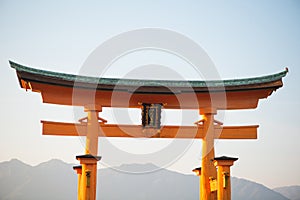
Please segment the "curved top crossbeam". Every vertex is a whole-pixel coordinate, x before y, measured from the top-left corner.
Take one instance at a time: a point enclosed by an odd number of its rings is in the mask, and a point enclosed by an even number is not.
[[[239,109],[256,108],[259,99],[266,98],[274,91],[283,86],[282,79],[288,73],[287,69],[281,72],[275,74],[264,76],[251,78],[224,80],[211,80],[207,81],[199,80],[184,81],[174,80],[153,80],[131,79],[102,78],[62,73],[37,69],[21,65],[14,62],[10,61],[10,66],[16,71],[21,87],[25,89],[29,89],[35,92],[40,92],[43,98],[43,103],[51,103],[55,104],[84,106],[92,103],[106,107],[140,107],[140,102],[155,103],[165,103],[164,108],[181,109],[193,109],[201,107],[210,107],[210,102],[211,94],[226,94],[226,105],[218,104],[215,105],[216,109]],[[190,95],[196,95],[198,100],[198,106],[194,106],[192,102],[185,102],[184,105],[179,105],[178,98],[189,99]],[[111,103],[112,93],[120,96],[120,101],[115,101],[113,106]],[[74,94],[73,89],[76,89],[81,96],[79,101],[74,102]],[[130,102],[122,103],[122,99],[128,99]],[[84,98],[94,96],[91,103],[90,98]]]

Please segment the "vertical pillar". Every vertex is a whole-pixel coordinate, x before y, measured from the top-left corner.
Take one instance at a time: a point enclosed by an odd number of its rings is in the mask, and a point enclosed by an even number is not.
[[[102,111],[102,107],[94,105],[87,105],[84,109],[85,112],[87,112],[87,131],[86,140],[85,155],[77,156],[76,159],[80,160],[80,164],[82,165],[82,173],[80,187],[81,187],[80,191],[81,199],[84,200],[95,200],[96,198],[97,171],[97,162],[101,157],[97,156],[98,150],[98,140],[99,128],[98,113]]]
[[[196,168],[192,170],[195,174],[195,175],[200,177],[201,175],[201,167],[197,167],[199,168]],[[199,191],[201,190],[201,185],[198,186],[200,186],[200,190]]]
[[[80,195],[81,187],[80,185],[81,183],[82,170],[82,166],[80,165],[76,166],[73,166],[73,168],[76,172],[78,176],[78,180],[77,189],[78,187],[77,196],[78,200],[81,200],[81,193]]]
[[[87,132],[86,141],[85,154],[97,155],[98,151],[98,136],[99,130],[98,113],[102,111],[102,107],[100,106],[90,105],[85,107],[84,111],[87,112]]]
[[[204,137],[202,141],[202,165],[200,183],[200,199],[203,200],[215,200],[217,199],[217,195],[216,191],[211,191],[210,182],[216,178],[217,174],[216,168],[213,163],[214,157],[215,157],[214,146],[214,115],[216,114],[216,110],[212,108],[206,108],[208,109],[204,109],[200,110],[200,113],[203,117],[203,128],[205,136]]]
[[[234,158],[223,156],[214,159],[214,165],[217,166],[218,170],[217,174],[218,190],[218,200],[231,200],[231,188],[230,171],[230,167],[233,165],[234,161],[238,160],[238,158]]]
[[[76,159],[80,161],[80,163],[82,166],[82,172],[80,184],[80,192],[79,190],[80,198],[77,199],[84,200],[95,200],[96,198],[96,190],[97,174],[95,174],[95,173],[97,169],[97,163],[101,158],[102,157],[92,155],[90,154],[86,154],[84,155],[76,156]]]

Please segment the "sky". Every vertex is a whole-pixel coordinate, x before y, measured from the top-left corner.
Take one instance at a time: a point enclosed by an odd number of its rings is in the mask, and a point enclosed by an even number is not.
[[[74,137],[42,136],[40,120],[65,121],[76,121],[78,115],[85,115],[80,108],[43,104],[40,94],[21,89],[14,70],[9,67],[8,60],[36,68],[68,73],[78,74],[89,55],[100,45],[114,36],[128,31],[145,28],[157,28],[175,31],[191,39],[202,47],[213,62],[221,79],[231,79],[261,76],[283,71],[285,67],[289,67],[289,73],[283,80],[284,86],[267,98],[260,101],[256,110],[226,111],[222,120],[225,125],[236,125],[259,124],[258,140],[217,140],[215,147],[217,156],[227,155],[240,158],[232,168],[232,176],[244,178],[263,184],[271,188],[290,185],[300,185],[300,162],[299,158],[300,146],[299,122],[300,116],[299,90],[300,64],[300,2],[296,1],[213,1],[98,1],[30,1],[0,0],[0,81],[2,88],[0,102],[1,116],[0,162],[16,158],[33,166],[56,157],[70,163],[77,163],[75,156],[83,153],[84,138]],[[103,158],[99,165],[103,167],[140,162],[147,162],[159,165],[169,155],[163,155],[156,160],[147,159],[147,153],[166,148],[173,140],[99,139],[100,154]],[[190,71],[178,57],[161,52],[149,51],[128,55],[113,64],[113,68],[107,76],[121,77],[128,72],[132,66],[145,65],[155,60],[156,64],[174,65],[176,70]],[[201,140],[179,141],[178,145],[189,146],[164,167],[187,174],[201,163]],[[134,159],[123,158],[116,152],[111,152],[104,146],[108,143],[145,159]],[[164,123],[176,124],[184,121],[173,117],[181,114],[174,111],[164,112]],[[115,117],[111,109],[105,108],[101,116],[112,122],[129,122]],[[130,114],[130,122],[139,123],[140,115],[139,110],[124,111]],[[189,111],[189,120],[199,120],[198,111]]]

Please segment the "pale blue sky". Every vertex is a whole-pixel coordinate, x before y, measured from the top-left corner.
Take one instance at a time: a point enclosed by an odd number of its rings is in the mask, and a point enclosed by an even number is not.
[[[123,32],[146,27],[155,27],[173,30],[189,37],[203,47],[214,62],[222,78],[240,78],[264,75],[282,71],[287,65],[291,71],[284,80],[284,86],[266,100],[262,100],[256,110],[234,111],[226,113],[225,124],[260,124],[258,140],[217,141],[216,154],[235,156],[240,158],[232,170],[234,176],[247,178],[271,187],[300,184],[300,163],[299,159],[300,145],[299,117],[300,37],[300,3],[296,1],[213,1],[209,2],[189,1],[176,2],[170,1],[108,1],[26,1],[0,0],[0,58],[2,94],[0,100],[1,116],[0,162],[16,158],[33,165],[56,157],[67,162],[75,162],[75,155],[83,153],[82,141],[77,138],[42,136],[39,120],[44,119],[56,121],[73,121],[73,108],[42,104],[40,95],[20,89],[15,72],[8,65],[8,59],[33,67],[76,74],[89,54],[100,44],[111,37]],[[193,168],[200,165],[200,157],[201,141],[195,141],[182,158],[168,168],[189,174]],[[131,147],[130,151],[140,151],[138,141],[126,140],[114,140],[125,148]],[[155,145],[159,148],[164,146],[166,141],[149,141],[148,147]],[[101,116],[113,120],[108,109]],[[113,156],[104,150],[101,154],[103,158]],[[120,164],[134,162],[120,159]]]

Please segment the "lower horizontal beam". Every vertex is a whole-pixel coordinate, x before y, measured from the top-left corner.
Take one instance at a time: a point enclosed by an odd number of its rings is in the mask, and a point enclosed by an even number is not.
[[[204,138],[205,134],[203,130],[203,126],[164,126],[159,130],[151,129],[147,128],[145,129],[139,125],[126,125],[104,124],[99,124],[99,137],[123,137],[146,138],[183,138],[190,139],[195,138],[200,139]],[[43,125],[43,135],[73,136],[86,136],[87,132],[87,123],[69,123],[57,122],[41,121]],[[244,126],[223,126],[215,125],[215,139],[257,139],[257,131],[258,125]]]

